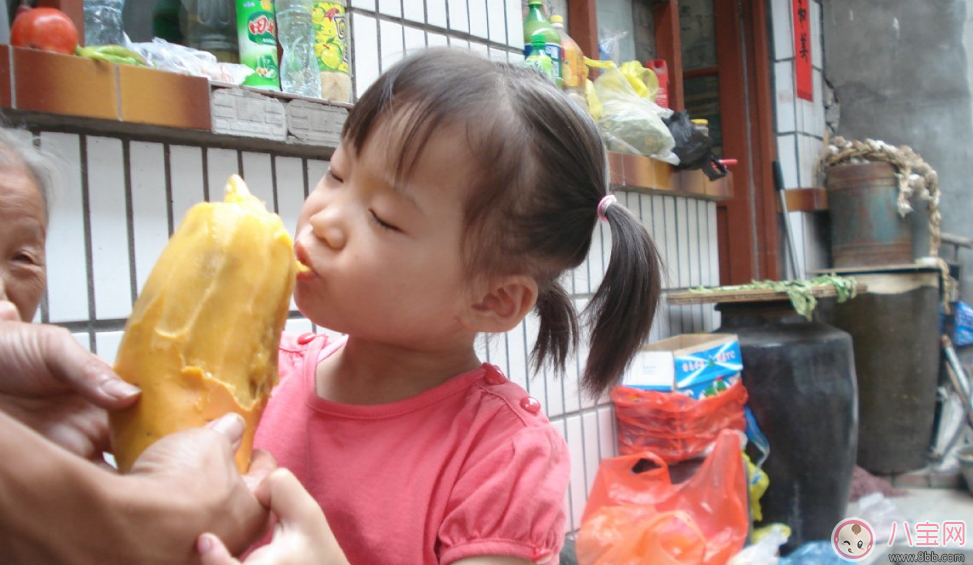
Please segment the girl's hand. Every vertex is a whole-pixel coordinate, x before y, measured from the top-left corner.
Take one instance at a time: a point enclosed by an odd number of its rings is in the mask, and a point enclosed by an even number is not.
[[[242,565],[256,565],[347,564],[346,559],[331,531],[321,508],[311,495],[304,489],[294,475],[286,469],[277,469],[269,475],[258,485],[254,493],[259,501],[268,508],[277,519],[272,540],[269,544],[259,548],[249,555]],[[218,537],[210,533],[205,533],[198,538],[196,546],[202,565],[241,565],[230,553]]]

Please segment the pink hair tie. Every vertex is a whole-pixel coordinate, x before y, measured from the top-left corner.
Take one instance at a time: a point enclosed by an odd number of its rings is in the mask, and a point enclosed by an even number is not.
[[[616,197],[612,193],[602,198],[598,205],[597,210],[597,214],[599,219],[603,221],[608,222],[606,214],[608,207],[617,201]]]

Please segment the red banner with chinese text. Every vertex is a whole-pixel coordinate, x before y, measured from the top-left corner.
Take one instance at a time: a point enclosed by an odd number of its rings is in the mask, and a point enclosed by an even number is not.
[[[795,73],[796,91],[797,97],[809,101],[813,101],[812,57],[811,53],[812,45],[809,20],[810,16],[809,3],[813,0],[792,0],[794,37]]]

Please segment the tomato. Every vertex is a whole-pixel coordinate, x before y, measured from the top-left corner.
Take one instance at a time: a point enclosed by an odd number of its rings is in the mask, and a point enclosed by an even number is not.
[[[78,31],[71,19],[63,12],[54,8],[38,7],[21,12],[15,19],[10,30],[11,45],[19,47],[25,47],[65,54],[73,54],[78,44]]]

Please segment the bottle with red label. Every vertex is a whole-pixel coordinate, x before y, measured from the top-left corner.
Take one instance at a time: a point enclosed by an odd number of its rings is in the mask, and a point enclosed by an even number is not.
[[[658,89],[655,101],[657,105],[663,108],[669,108],[668,89],[668,73],[666,60],[661,59],[647,61],[645,67],[655,72],[658,80]]]

